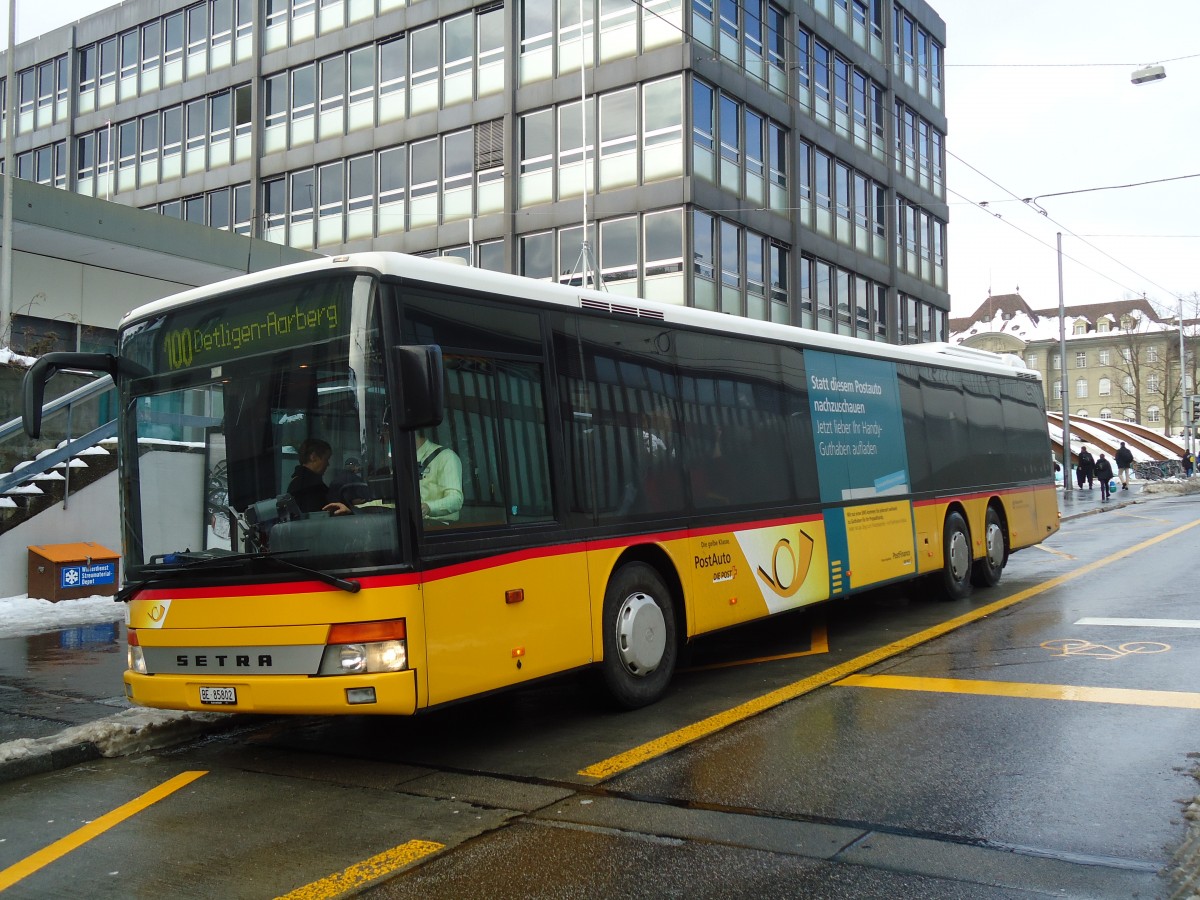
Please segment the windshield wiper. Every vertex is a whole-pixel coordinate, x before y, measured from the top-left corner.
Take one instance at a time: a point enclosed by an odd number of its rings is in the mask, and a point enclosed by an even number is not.
[[[358,593],[362,584],[305,566],[285,558],[283,554],[308,552],[304,550],[288,550],[271,553],[242,553],[215,555],[192,559],[182,564],[156,573],[151,577],[138,582],[130,583],[118,591],[114,598],[115,602],[127,602],[134,594],[156,583],[169,581],[201,571],[221,569],[249,561],[261,560],[270,562],[283,568],[309,575],[317,580],[350,593]],[[181,557],[185,556],[185,551],[175,555]]]

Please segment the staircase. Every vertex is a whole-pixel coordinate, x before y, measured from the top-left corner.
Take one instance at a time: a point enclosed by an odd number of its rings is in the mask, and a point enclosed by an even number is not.
[[[118,551],[119,519],[116,499],[116,395],[110,376],[60,373],[47,386],[61,395],[43,405],[42,437],[35,441],[25,435],[21,418],[17,415],[0,425],[0,597],[24,592],[27,545],[94,540]],[[11,365],[0,368],[0,388],[9,414],[17,412],[23,368]],[[97,497],[79,492],[110,475],[112,480]]]

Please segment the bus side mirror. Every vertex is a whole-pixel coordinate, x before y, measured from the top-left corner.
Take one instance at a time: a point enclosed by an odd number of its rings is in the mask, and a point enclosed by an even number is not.
[[[392,414],[397,417],[395,423],[401,430],[411,430],[439,425],[444,417],[443,372],[442,352],[439,345],[407,345],[393,347],[393,363],[399,378],[401,395],[398,401],[391,404]]]
[[[45,386],[54,373],[63,369],[87,370],[106,373],[115,377],[118,367],[117,358],[110,354],[70,352],[50,352],[37,359],[23,378],[22,410],[24,431],[29,438],[40,438]]]

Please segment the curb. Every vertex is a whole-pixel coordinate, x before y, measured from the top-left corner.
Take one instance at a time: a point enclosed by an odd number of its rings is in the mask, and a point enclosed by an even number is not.
[[[1093,515],[1105,513],[1139,503],[1144,501],[1145,498],[1139,497],[1120,501],[1108,505],[1101,505],[1088,509],[1061,514],[1059,519],[1063,521]],[[1103,504],[1103,500],[1099,502]]]
[[[87,725],[71,727],[55,735],[36,739],[20,739],[0,745],[0,783],[54,771],[85,762],[127,755],[141,751],[166,748],[190,738],[236,727],[255,715],[251,714],[198,713],[139,709],[129,709]]]
[[[97,760],[103,756],[98,745],[91,740],[18,758],[0,761],[0,783],[58,770],[82,763]]]

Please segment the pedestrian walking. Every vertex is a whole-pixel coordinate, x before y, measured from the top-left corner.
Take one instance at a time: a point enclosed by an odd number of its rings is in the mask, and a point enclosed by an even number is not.
[[[1117,466],[1119,482],[1121,486],[1121,490],[1128,490],[1130,471],[1134,457],[1124,441],[1122,441],[1114,457]]]
[[[1095,460],[1085,446],[1082,445],[1077,455],[1077,461],[1076,474],[1079,489],[1083,489],[1084,482],[1087,481],[1089,490],[1092,489],[1095,475],[1094,470]]]
[[[1181,460],[1184,471],[1185,477],[1191,477],[1195,464],[1195,457],[1190,450],[1186,449],[1181,452]]]
[[[1110,461],[1106,458],[1103,452],[1100,452],[1094,464],[1094,477],[1099,479],[1102,497],[1102,501],[1110,498],[1110,489],[1113,472]]]

